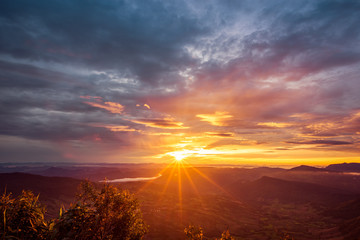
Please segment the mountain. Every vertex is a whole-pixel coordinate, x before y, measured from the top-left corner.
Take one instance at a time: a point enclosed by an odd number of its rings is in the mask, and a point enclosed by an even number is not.
[[[326,167],[325,169],[333,171],[350,172],[359,172],[360,174],[360,163],[343,163],[341,164],[332,164]]]
[[[344,201],[352,199],[355,195],[347,191],[311,183],[291,181],[288,181],[271,177],[265,176],[257,180],[244,184],[233,184],[231,191],[235,193],[240,199],[251,201],[257,200],[262,201],[272,200],[277,199],[282,202],[297,203],[311,203],[319,205],[324,205],[328,206],[337,204]]]
[[[353,218],[360,217],[360,198],[358,198],[348,201],[342,203],[337,206],[326,211],[325,214],[336,218],[349,219]]]
[[[144,239],[184,239],[184,228],[189,224],[203,227],[207,239],[213,239],[221,234],[224,229],[230,229],[231,234],[244,240],[265,239],[280,239],[286,233],[298,240],[321,239],[341,239],[345,236],[349,239],[356,239],[360,234],[358,230],[360,195],[350,189],[359,188],[360,176],[335,172],[313,171],[275,169],[265,168],[248,169],[228,168],[215,168],[205,167],[195,168],[184,169],[170,168],[163,172],[161,177],[149,182],[132,182],[116,184],[123,189],[128,189],[135,194],[140,203],[145,221],[150,225],[150,231]],[[0,194],[5,190],[16,195],[21,193],[22,189],[32,190],[35,194],[40,194],[40,202],[47,206],[48,213],[47,218],[57,217],[59,209],[63,204],[66,208],[73,200],[81,180],[67,177],[50,177],[24,173],[5,173],[0,175]],[[43,174],[75,175],[79,173],[97,178],[106,173],[112,173],[109,169],[99,168],[74,168],[68,173],[69,167],[43,168]],[[112,170],[116,176],[143,176],[144,169],[127,168]],[[155,167],[146,174],[154,175]],[[306,180],[317,181],[319,183],[303,182]],[[301,180],[288,180],[292,176]],[[342,187],[350,184],[355,186],[348,188]],[[282,176],[282,179],[273,176]]]
[[[355,218],[354,218],[344,222],[339,227],[340,232],[342,232],[344,236],[343,239],[346,240],[351,240],[360,239],[360,216]]]
[[[39,194],[39,199],[41,203],[47,206],[47,217],[55,217],[58,213],[61,206],[67,206],[74,201],[74,198],[81,180],[71,178],[61,177],[48,177],[25,173],[2,173],[0,176],[0,193],[6,192],[11,193],[15,196],[19,195],[23,190],[31,190],[35,195]]]
[[[329,171],[329,170],[321,168],[314,167],[305,165],[300,165],[302,166],[298,166],[290,169],[287,171],[302,171],[317,172],[325,172]]]

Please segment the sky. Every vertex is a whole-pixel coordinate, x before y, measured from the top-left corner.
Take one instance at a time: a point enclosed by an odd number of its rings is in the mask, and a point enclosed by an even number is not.
[[[360,162],[360,1],[297,1],[281,1],[179,0],[175,1],[97,0],[90,1],[56,0],[52,1],[2,0],[0,4],[0,162],[159,163],[181,160],[194,164],[308,164],[321,165],[344,162]]]

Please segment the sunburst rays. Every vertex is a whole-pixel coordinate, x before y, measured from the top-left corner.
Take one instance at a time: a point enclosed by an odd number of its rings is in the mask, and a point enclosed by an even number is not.
[[[197,185],[199,182],[199,177],[209,184],[214,187],[214,190],[220,191],[226,196],[234,200],[235,198],[216,182],[204,173],[197,167],[193,166],[189,163],[183,159],[180,160],[176,159],[170,163],[159,172],[162,176],[158,179],[156,179],[149,181],[138,190],[138,194],[146,189],[152,190],[150,184],[157,183],[162,186],[160,190],[157,200],[153,204],[160,205],[164,202],[165,198],[169,198],[172,196],[176,199],[178,205],[179,221],[181,224],[183,221],[184,208],[184,204],[189,198],[184,199],[184,194],[187,193],[192,192],[197,200],[199,200],[202,207],[206,207],[206,202],[203,198],[204,189],[201,189],[201,184]],[[189,197],[191,195],[185,194]]]

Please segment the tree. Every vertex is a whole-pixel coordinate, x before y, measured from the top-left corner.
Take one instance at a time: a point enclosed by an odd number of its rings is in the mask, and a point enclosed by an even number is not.
[[[106,239],[135,240],[142,239],[143,235],[147,232],[147,227],[142,219],[142,215],[137,201],[132,194],[125,190],[121,191],[117,188],[109,184],[105,183],[99,192],[89,181],[81,183],[80,192],[77,197],[77,202],[70,207],[65,213],[61,215],[54,227],[53,238],[58,239]]]
[[[48,235],[49,225],[44,219],[45,208],[40,204],[38,200],[38,196],[36,196],[30,191],[22,191],[22,194],[15,198],[11,198],[11,193],[9,194],[4,193],[0,199],[0,212],[1,216],[0,223],[0,227],[1,239],[47,239]]]
[[[202,240],[203,238],[203,231],[201,227],[197,227],[193,225],[189,225],[189,227],[185,228],[184,231],[187,239],[190,240]]]

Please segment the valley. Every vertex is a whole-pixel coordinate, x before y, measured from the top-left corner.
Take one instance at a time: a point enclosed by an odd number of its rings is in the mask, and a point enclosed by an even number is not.
[[[205,239],[215,239],[227,228],[236,239],[248,240],[253,239],[297,239],[301,240],[312,239],[355,239],[359,237],[359,229],[358,225],[360,213],[360,176],[336,171],[320,171],[316,169],[306,168],[283,169],[279,168],[233,168],[193,167],[189,165],[175,163],[167,167],[158,165],[105,167],[72,167],[36,169],[17,169],[23,172],[0,174],[0,183],[1,191],[11,192],[15,195],[19,194],[22,189],[28,189],[40,195],[40,201],[47,206],[47,216],[53,218],[58,215],[60,207],[67,207],[74,201],[78,186],[83,179],[87,178],[101,186],[100,180],[105,178],[112,179],[120,178],[161,176],[148,181],[111,183],[123,189],[127,189],[137,197],[142,210],[144,219],[151,229],[144,239],[185,239],[184,228],[190,224],[203,227]]]

